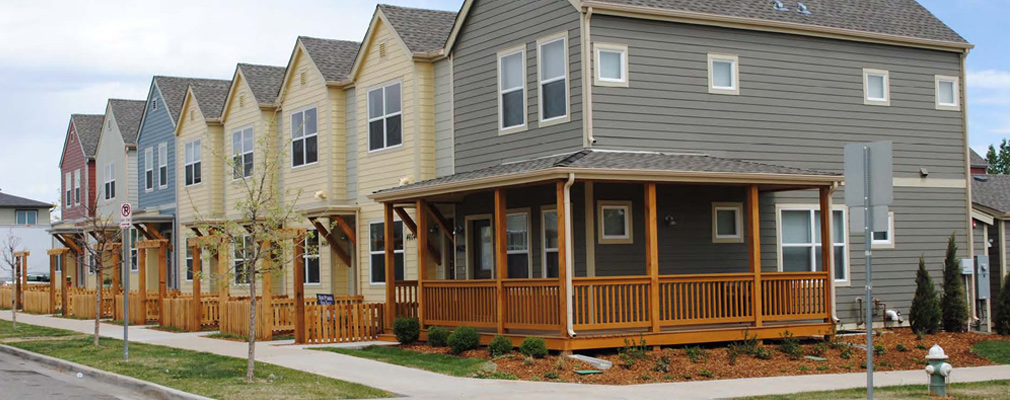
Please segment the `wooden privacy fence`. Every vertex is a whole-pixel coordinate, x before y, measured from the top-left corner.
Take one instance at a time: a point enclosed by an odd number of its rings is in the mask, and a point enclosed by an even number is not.
[[[27,312],[42,314],[53,314],[52,306],[50,302],[49,290],[43,291],[34,290],[24,292],[24,304],[23,309]]]
[[[71,311],[73,316],[79,318],[94,319],[96,314],[96,302],[94,290],[90,290],[82,294],[74,294],[69,297]],[[110,290],[103,290],[101,308],[101,318],[113,318],[115,306],[116,298],[121,296],[121,294],[115,294]]]
[[[14,285],[4,286],[0,287],[0,308],[8,309],[12,306],[12,302],[14,294]]]
[[[383,329],[384,303],[363,303],[360,296],[345,298],[349,301],[336,301],[334,305],[306,305],[306,342],[312,344],[350,342],[376,340]]]
[[[184,330],[190,330],[194,319],[193,310],[193,296],[190,294],[164,300],[162,310],[165,314],[165,320],[164,325]],[[200,300],[200,318],[199,325],[201,330],[211,328],[218,325],[218,305],[219,299],[208,294],[203,294]]]

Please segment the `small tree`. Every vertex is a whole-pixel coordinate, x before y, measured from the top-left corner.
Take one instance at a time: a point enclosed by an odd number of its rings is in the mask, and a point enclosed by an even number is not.
[[[13,229],[10,229],[7,236],[4,240],[0,253],[2,253],[2,265],[0,265],[0,269],[11,271],[12,282],[14,286],[11,298],[12,325],[14,330],[17,328],[17,297],[20,289],[20,279],[19,275],[24,273],[19,270],[19,262],[14,255],[15,252],[22,251],[21,238],[14,235]],[[28,266],[20,266],[21,270]]]
[[[926,269],[924,258],[920,255],[918,270],[916,274],[916,291],[911,305],[909,317],[910,324],[913,332],[925,334],[935,334],[940,330],[941,312],[939,300],[934,283]]]
[[[989,165],[986,173],[995,175],[1000,174],[1010,174],[1010,145],[1006,139],[1003,139],[998,149],[991,144],[986,155],[986,160]]]
[[[97,207],[100,189],[86,202],[87,212],[89,216],[85,230],[90,237],[86,235],[78,236],[76,240],[78,246],[90,262],[89,272],[95,275],[95,310],[93,344],[95,348],[99,346],[100,331],[100,321],[102,317],[103,289],[104,278],[107,271],[115,271],[116,265],[109,264],[115,257],[115,251],[119,251],[118,246],[121,242],[121,230],[112,222],[113,214],[107,215],[99,215]]]
[[[1010,335],[1010,273],[1003,280],[996,300],[994,317],[993,320],[996,332],[1002,335]]]
[[[945,331],[952,332],[966,332],[969,317],[968,308],[966,302],[960,263],[956,257],[957,249],[955,234],[953,232],[949,238],[944,262],[943,281],[943,293],[941,301],[942,317],[942,324]]]

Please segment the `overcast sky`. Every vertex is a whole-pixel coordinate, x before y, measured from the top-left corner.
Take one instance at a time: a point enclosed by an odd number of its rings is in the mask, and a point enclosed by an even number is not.
[[[257,0],[87,1],[5,0],[0,6],[0,191],[44,201],[55,201],[59,196],[58,164],[70,113],[103,113],[107,98],[145,99],[153,74],[229,79],[237,61],[285,66],[297,35],[361,41],[376,2],[347,0],[294,0],[266,2]],[[1007,24],[1010,19],[1010,0],[920,0],[923,4],[978,47],[969,56],[968,90],[973,148],[983,151],[988,145],[1010,135],[1010,47]],[[457,11],[462,0],[384,0],[390,4]]]

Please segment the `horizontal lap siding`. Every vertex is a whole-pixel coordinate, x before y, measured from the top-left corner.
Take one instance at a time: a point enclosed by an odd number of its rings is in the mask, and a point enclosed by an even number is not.
[[[103,126],[96,157],[97,176],[95,190],[98,197],[96,214],[104,220],[110,220],[118,215],[119,207],[121,203],[129,198],[130,186],[132,182],[126,174],[126,147],[111,107],[107,107],[106,114],[106,122]],[[110,163],[114,163],[116,183],[115,197],[106,200],[105,183],[107,179],[106,168]]]
[[[355,88],[350,88],[343,92],[345,106],[343,111],[345,114],[345,118],[346,156],[347,202],[354,204],[358,201],[358,151],[359,141],[356,132],[357,128],[356,101]]]
[[[266,145],[278,142],[274,111],[261,109],[246,82],[239,77],[233,85],[238,86],[229,104],[229,109],[225,111],[226,118],[223,132],[222,153],[230,157],[232,153],[232,133],[249,127],[253,127],[254,135],[254,172],[248,179],[260,179],[263,175],[263,170],[269,157],[276,157]],[[235,208],[249,192],[243,186],[242,181],[233,179],[233,173],[230,169],[230,163],[224,162],[220,168],[223,175],[224,199],[223,211],[227,218],[234,219],[241,217],[241,212]],[[270,162],[275,168],[290,166],[284,159],[275,159]],[[245,100],[244,107],[240,103],[239,98],[244,96]]]
[[[630,88],[594,87],[594,137],[599,148],[703,152],[715,156],[739,158],[827,171],[840,171],[844,143],[877,140],[893,140],[896,176],[918,176],[919,169],[926,166],[932,178],[964,179],[965,157],[960,112],[934,110],[934,75],[960,75],[960,55],[953,53],[769,33],[594,15],[592,22],[593,41],[628,44]],[[739,54],[740,96],[708,94],[707,57],[709,53]],[[891,107],[864,106],[862,68],[890,70]]]
[[[195,140],[199,138],[201,149],[201,183],[187,186],[183,178],[177,184],[178,198],[177,202],[178,218],[180,223],[188,223],[197,222],[200,218],[205,219],[220,218],[222,214],[220,209],[221,183],[220,179],[221,161],[222,154],[219,147],[221,131],[220,126],[208,126],[197,102],[191,97],[188,106],[183,110],[181,123],[177,140],[179,144],[176,149],[176,159],[185,160],[185,144]],[[182,162],[177,164],[176,169],[177,176],[185,177],[185,166]]]
[[[146,105],[147,109],[142,126],[140,128],[138,148],[137,169],[141,177],[136,183],[139,205],[138,210],[174,208],[174,204],[176,200],[175,191],[175,123],[172,119],[167,109],[168,105],[162,99],[156,85],[152,85],[152,90]],[[159,162],[158,147],[160,143],[166,143],[168,148],[168,187],[161,187],[157,175]],[[155,183],[152,190],[146,190],[145,173],[145,152],[149,147],[153,151]],[[157,101],[158,106],[157,110],[152,109],[152,101]]]
[[[74,220],[87,216],[87,208],[83,201],[80,205],[70,204],[66,201],[66,193],[68,190],[66,178],[66,174],[70,173],[70,181],[71,201],[73,198],[74,170],[81,170],[82,201],[87,198],[83,195],[88,192],[83,188],[86,188],[88,163],[83,152],[82,146],[73,124],[71,123],[62,158],[61,170],[60,177],[62,190],[61,194],[62,216],[63,220]]]
[[[434,106],[435,148],[435,170],[436,176],[445,176],[453,174],[453,145],[452,118],[451,65],[449,60],[445,59],[434,63],[434,94],[435,102]]]
[[[511,161],[580,150],[583,144],[582,101],[581,38],[579,24],[580,14],[566,1],[542,2],[475,1],[453,48],[453,72],[455,172],[463,172]],[[569,89],[571,122],[538,128],[537,39],[564,31],[568,32]],[[527,130],[502,136],[498,134],[498,115],[497,52],[522,44],[526,45]]]

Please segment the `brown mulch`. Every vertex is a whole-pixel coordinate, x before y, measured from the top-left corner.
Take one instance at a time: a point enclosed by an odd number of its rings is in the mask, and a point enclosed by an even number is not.
[[[805,355],[818,354],[817,348],[823,351],[822,357],[828,361],[817,361],[804,358],[792,359],[778,349],[778,340],[766,340],[763,346],[771,351],[771,359],[764,360],[743,354],[737,356],[735,363],[731,363],[727,343],[700,346],[703,356],[695,362],[690,361],[685,347],[669,347],[656,351],[649,351],[641,358],[626,366],[617,350],[579,353],[611,361],[614,367],[597,375],[577,375],[574,370],[593,369],[590,365],[562,357],[554,353],[542,359],[529,359],[515,352],[510,356],[494,359],[498,372],[511,374],[521,380],[550,381],[616,385],[658,382],[673,382],[779,376],[863,372],[866,357],[864,348],[844,345],[865,345],[865,335],[836,336],[834,346],[820,340],[804,340],[800,343]],[[924,368],[924,358],[932,344],[939,344],[950,358],[948,362],[957,367],[993,365],[993,363],[972,353],[970,348],[976,343],[995,340],[1010,340],[1010,338],[974,333],[942,333],[926,336],[920,341],[907,327],[885,331],[875,336],[874,343],[884,346],[884,355],[874,355],[876,371],[915,370]],[[449,353],[448,347],[433,347],[421,343],[400,346],[405,349],[424,352]],[[485,348],[464,352],[463,357],[491,359]],[[657,361],[664,356],[669,359],[669,367],[666,371],[659,367]],[[848,348],[848,358],[842,358]],[[898,349],[898,344],[904,346],[903,350]]]

